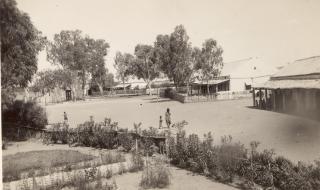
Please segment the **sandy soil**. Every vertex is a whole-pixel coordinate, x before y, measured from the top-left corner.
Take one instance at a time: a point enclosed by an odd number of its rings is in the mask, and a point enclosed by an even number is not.
[[[67,112],[71,126],[76,126],[76,124],[89,120],[89,116],[93,114],[95,121],[101,121],[107,116],[118,122],[120,127],[125,128],[133,128],[133,123],[143,122],[142,128],[146,128],[150,126],[158,127],[159,119],[160,114],[164,117],[165,109],[170,107],[173,122],[184,120],[190,123],[186,128],[187,133],[196,133],[201,136],[208,131],[212,131],[215,139],[215,143],[219,143],[222,135],[232,135],[235,142],[239,141],[247,146],[249,145],[250,141],[256,140],[261,142],[260,149],[266,148],[275,150],[278,155],[283,155],[294,161],[300,160],[310,162],[320,158],[320,122],[315,121],[280,113],[248,108],[252,104],[251,99],[247,99],[228,101],[209,102],[184,104],[166,99],[162,99],[158,103],[154,97],[139,97],[111,99],[99,99],[80,102],[70,102],[47,106],[46,108],[50,122],[58,122],[63,120],[63,111]]]
[[[171,183],[167,188],[163,188],[163,190],[203,190],[207,189],[207,190],[211,189],[228,190],[235,190],[236,188],[223,184],[215,182],[203,176],[193,174],[190,172],[173,167],[171,167],[170,170],[172,176]],[[116,180],[117,186],[121,189],[119,190],[124,190],[141,189],[139,186],[139,181],[140,183],[142,172],[137,172],[139,173],[127,173],[122,175],[118,175],[114,177],[115,182]]]

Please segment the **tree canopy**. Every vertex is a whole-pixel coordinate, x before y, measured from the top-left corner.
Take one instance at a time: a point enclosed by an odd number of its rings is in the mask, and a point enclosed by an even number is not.
[[[130,64],[133,62],[134,58],[134,56],[128,53],[125,53],[117,52],[115,57],[114,60],[114,67],[115,67],[117,71],[116,76],[116,78],[122,82],[122,84],[123,84],[128,81],[131,74],[130,68]]]
[[[86,84],[87,78],[87,74],[90,73],[93,78],[93,80],[98,86],[102,84],[105,77],[105,62],[104,58],[107,54],[108,47],[110,47],[108,43],[101,39],[96,40],[89,37],[90,36],[83,37],[82,32],[79,30],[69,31],[71,30],[62,30],[59,34],[55,34],[53,42],[50,42],[47,47],[47,58],[51,63],[61,65],[65,69],[76,71],[80,74],[82,82],[82,89],[84,90]]]
[[[135,48],[134,54],[135,56],[133,60],[129,63],[129,71],[132,75],[137,77],[139,79],[143,79],[146,83],[150,90],[151,86],[151,82],[160,74],[158,66],[156,62],[155,52],[153,47],[149,45],[138,44]]]
[[[0,16],[1,20],[0,24],[1,50],[1,84],[2,88],[15,87],[27,87],[28,83],[32,81],[32,76],[36,73],[37,69],[37,55],[39,51],[41,51],[44,46],[45,42],[45,38],[42,37],[40,32],[35,28],[27,14],[19,10],[14,0],[0,0]]]
[[[177,86],[184,84],[189,77],[190,73],[190,64],[191,50],[191,45],[189,41],[189,37],[183,25],[179,25],[175,27],[174,32],[169,35],[158,35],[154,44],[158,63],[162,71],[167,75],[170,80],[173,80],[174,84]]]
[[[56,69],[58,70],[49,70],[38,72],[35,78],[35,80],[33,86],[33,90],[37,92],[49,92],[55,88],[58,87],[63,89],[70,88],[72,89],[72,87],[75,83],[77,78],[77,73],[73,72],[70,70],[60,69]]]
[[[222,56],[223,50],[220,46],[219,47],[216,41],[212,39],[208,39],[203,43],[201,52],[200,59],[198,62],[197,70],[198,68],[200,73],[199,78],[204,81],[206,81],[210,80],[219,75],[221,70],[223,66],[223,60]]]

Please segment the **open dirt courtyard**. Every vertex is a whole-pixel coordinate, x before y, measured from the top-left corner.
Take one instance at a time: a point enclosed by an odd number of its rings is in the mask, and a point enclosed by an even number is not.
[[[67,103],[45,106],[48,114],[49,123],[59,122],[63,122],[63,112],[66,111],[68,115],[70,125],[74,126],[87,120],[92,115],[95,121],[102,121],[106,116],[119,123],[119,127],[124,128],[133,128],[133,123],[137,123],[142,122],[142,128],[155,127],[159,127],[159,117],[161,114],[164,119],[164,114],[167,108],[170,108],[173,122],[185,120],[190,124],[185,128],[188,134],[195,133],[201,136],[205,133],[211,131],[214,137],[215,143],[220,143],[220,137],[224,135],[231,135],[234,141],[239,141],[248,147],[250,142],[254,140],[261,142],[260,149],[266,148],[270,149],[273,148],[278,155],[283,155],[294,161],[300,161],[311,162],[316,159],[320,159],[320,122],[284,114],[249,108],[252,104],[252,100],[250,99],[210,102],[184,104],[166,99],[160,99],[159,101],[154,97],[145,96],[141,97],[98,99]]]

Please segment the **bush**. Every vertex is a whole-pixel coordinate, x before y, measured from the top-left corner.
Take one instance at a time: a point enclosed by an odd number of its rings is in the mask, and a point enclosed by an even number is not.
[[[136,153],[132,153],[132,155],[131,159],[132,165],[129,169],[129,172],[136,172],[142,170],[144,166],[144,161],[141,155]]]
[[[128,152],[133,148],[134,144],[134,140],[132,136],[128,133],[121,133],[118,135],[119,143],[124,149],[124,151]]]
[[[13,102],[6,105],[6,109],[2,109],[3,129],[3,135],[8,138],[14,140],[25,140],[27,137],[27,131],[22,129],[20,131],[19,127],[26,127],[38,129],[44,129],[48,122],[46,113],[44,109],[35,102],[26,102],[18,100]]]
[[[163,162],[159,160],[155,160],[155,163],[151,164],[152,163],[147,164],[143,172],[141,181],[140,182],[140,186],[145,189],[154,188],[162,188],[167,187],[170,183],[170,174],[169,169],[165,166]]]
[[[42,129],[46,126],[48,122],[46,113],[44,109],[35,102],[29,101],[30,102],[19,101],[21,100],[17,100],[10,104],[6,110],[3,110],[3,123],[14,123],[18,126],[30,127],[33,128]]]

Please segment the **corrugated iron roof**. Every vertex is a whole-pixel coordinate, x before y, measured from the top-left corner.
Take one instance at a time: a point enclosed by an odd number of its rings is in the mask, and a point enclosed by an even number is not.
[[[266,82],[262,84],[254,84],[253,87],[255,88],[259,88],[276,89],[292,89],[296,88],[313,89],[320,89],[320,79],[311,79],[307,80],[271,80]]]
[[[209,85],[222,83],[227,81],[231,79],[216,79],[214,80],[210,80],[209,83],[208,81]],[[193,83],[194,84],[208,84],[206,83],[208,82],[198,80],[197,78]]]
[[[281,69],[275,74],[271,76],[273,77],[284,77],[291,76],[304,75],[315,74],[319,73],[320,75],[320,56],[315,56],[313,57],[306,58],[304,59],[300,59],[293,62],[285,66]]]

